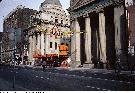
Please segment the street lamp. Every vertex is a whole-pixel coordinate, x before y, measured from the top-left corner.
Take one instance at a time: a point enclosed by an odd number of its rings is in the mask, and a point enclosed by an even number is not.
[[[14,72],[13,70],[14,73],[13,78],[13,84],[12,88],[15,88],[15,77],[16,73],[15,68],[16,62],[15,64],[16,55],[15,57],[16,49],[16,28],[15,26],[14,33],[14,48],[13,53],[14,63],[13,68]]]

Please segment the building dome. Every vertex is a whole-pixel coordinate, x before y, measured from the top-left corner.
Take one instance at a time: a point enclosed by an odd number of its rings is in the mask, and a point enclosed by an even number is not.
[[[46,0],[40,5],[43,6],[47,4],[57,5],[62,7],[62,6],[59,0]]]

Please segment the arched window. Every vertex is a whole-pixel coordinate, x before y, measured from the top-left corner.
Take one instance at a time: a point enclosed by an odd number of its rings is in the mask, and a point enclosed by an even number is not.
[[[63,24],[63,20],[61,20],[61,24]]]

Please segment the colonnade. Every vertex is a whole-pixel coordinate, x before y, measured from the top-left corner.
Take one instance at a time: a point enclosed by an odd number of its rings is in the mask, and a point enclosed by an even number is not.
[[[85,23],[79,22],[78,18],[73,19],[71,23],[71,29],[74,33],[72,37],[71,38],[71,52],[72,54],[75,50],[75,53],[71,55],[72,61],[72,65],[73,67],[77,67],[82,64],[81,56],[85,54],[81,54],[81,49],[82,51],[81,47],[82,45],[80,44],[85,44],[85,49],[83,49],[85,52],[86,58],[85,62],[82,63],[86,63],[93,64],[92,61],[92,56],[93,58],[92,51],[92,41],[91,39],[92,35],[91,18],[90,14],[87,14],[87,16],[83,16],[83,20],[85,20]],[[98,20],[98,23],[99,21],[97,28],[98,26],[98,30],[96,34],[99,35],[96,37],[98,42],[97,47],[97,52],[98,50],[97,56],[98,61],[102,62],[103,64],[107,63],[107,48],[106,44],[107,46],[106,37],[107,39],[106,32],[106,21],[105,12],[103,11],[104,12],[99,12],[98,15],[98,19],[94,19],[97,20]],[[123,29],[123,32],[121,30],[122,26],[121,28],[121,23],[123,19],[121,19],[121,16],[124,15],[124,8],[122,7],[117,7],[119,8],[114,8],[114,15],[111,16],[114,16],[114,20],[110,20],[113,21],[114,21],[115,39],[115,50],[119,49],[120,51],[122,47],[122,43],[120,42],[124,41],[122,39],[122,33],[124,33],[125,33]],[[85,24],[85,31],[84,29],[83,33],[80,30],[80,24]],[[80,43],[83,42],[79,40],[81,40],[80,34],[81,36],[81,34],[85,34],[85,38],[84,42],[86,43]],[[116,53],[117,55],[117,50]]]
[[[43,41],[45,41],[44,37],[44,33],[38,33],[34,34],[30,34],[29,37],[29,56],[28,57],[29,61],[34,61],[33,55],[36,54],[44,55],[45,49],[45,42]]]

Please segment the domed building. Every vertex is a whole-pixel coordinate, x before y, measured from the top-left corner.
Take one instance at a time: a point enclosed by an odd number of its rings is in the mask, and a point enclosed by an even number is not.
[[[46,0],[40,5],[39,10],[36,14],[31,16],[31,25],[28,29],[29,43],[29,61],[32,62],[36,60],[43,60],[47,55],[48,54],[50,56],[54,54],[58,54],[59,56],[59,46],[60,44],[64,44],[68,45],[68,46],[70,50],[70,18],[68,14],[67,16],[59,0]]]

